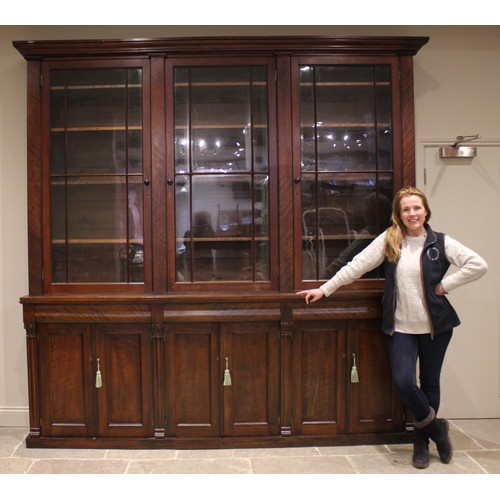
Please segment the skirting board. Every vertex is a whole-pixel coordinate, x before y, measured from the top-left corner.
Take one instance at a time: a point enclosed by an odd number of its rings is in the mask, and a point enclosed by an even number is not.
[[[29,411],[28,407],[0,407],[0,427],[29,427]]]

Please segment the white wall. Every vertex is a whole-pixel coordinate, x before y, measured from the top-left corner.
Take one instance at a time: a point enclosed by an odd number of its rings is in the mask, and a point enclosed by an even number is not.
[[[26,180],[26,62],[11,45],[12,40],[155,37],[213,35],[383,35],[430,36],[431,40],[415,57],[417,185],[426,191],[430,198],[433,214],[431,222],[434,228],[450,234],[483,255],[491,266],[489,272],[482,280],[454,292],[449,296],[462,318],[463,325],[457,329],[443,369],[443,391],[442,414],[451,418],[500,417],[499,275],[500,105],[500,27],[482,26],[473,27],[453,26],[207,26],[2,26],[0,30],[0,425],[28,425],[25,338],[19,297],[27,293]],[[453,143],[457,135],[481,133],[477,158],[468,163],[448,164],[438,158],[439,145]],[[424,184],[424,169],[428,171]]]

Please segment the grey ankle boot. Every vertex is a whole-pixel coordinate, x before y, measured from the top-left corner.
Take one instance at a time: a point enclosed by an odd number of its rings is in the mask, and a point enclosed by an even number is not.
[[[430,424],[423,429],[426,433],[436,444],[440,459],[441,459],[442,463],[447,464],[451,461],[453,450],[452,444],[449,437],[449,424],[447,420],[439,418],[434,418]]]
[[[449,436],[449,423],[444,419],[437,418],[434,410],[431,406],[429,414],[424,420],[415,422],[415,428],[425,433],[431,440],[435,442],[441,461],[446,464],[449,463],[452,457],[453,451],[452,445]]]
[[[419,469],[423,469],[428,467],[430,462],[429,451],[429,439],[426,433],[421,429],[415,427],[413,437],[413,455],[412,462],[414,467]]]

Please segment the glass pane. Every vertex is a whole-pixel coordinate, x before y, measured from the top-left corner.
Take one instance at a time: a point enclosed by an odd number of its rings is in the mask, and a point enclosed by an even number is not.
[[[315,89],[313,82],[314,68],[310,66],[301,67],[300,74],[300,104],[301,144],[301,168],[303,172],[316,170],[316,138],[315,99]]]
[[[144,281],[143,225],[142,94],[142,72],[139,68],[91,69],[59,70],[51,72],[51,154],[50,158],[51,186],[52,273],[52,283],[127,283]]]
[[[304,171],[333,171],[385,169],[392,169],[391,113],[390,66],[303,66],[300,71],[301,155],[301,164]]]
[[[269,191],[269,177],[266,175],[256,175],[254,178],[254,210],[253,214],[255,227],[255,260],[254,264],[255,270],[255,281],[268,281],[270,278],[269,265],[270,252],[269,241],[269,203],[268,199]]]
[[[204,67],[178,68],[174,69],[175,91],[175,140],[176,274],[176,280],[182,282],[231,281],[269,281],[269,252],[268,173],[269,167],[267,113],[267,68],[263,66]]]
[[[53,71],[51,89],[51,173],[96,173],[124,172],[128,168],[140,172],[142,168],[142,88],[137,69],[104,69],[92,71],[84,70]]]
[[[175,161],[175,168],[177,173],[181,173],[189,170],[190,161],[190,146],[189,123],[189,68],[176,68],[175,73],[175,85],[174,89],[175,111],[175,122],[174,126],[175,130],[175,143],[174,147]]]
[[[178,281],[243,280],[265,281],[269,279],[269,241],[268,176],[234,175],[230,176],[214,175],[192,177],[190,187],[185,177],[179,176],[176,182],[176,199],[177,233],[184,235],[177,238],[177,277]],[[192,216],[189,207],[190,195],[192,200]]]
[[[390,68],[386,66],[377,66],[375,70],[376,74],[376,104],[378,123],[377,131],[378,137],[378,164],[379,170],[392,170],[392,135],[391,130],[392,116],[392,112]]]

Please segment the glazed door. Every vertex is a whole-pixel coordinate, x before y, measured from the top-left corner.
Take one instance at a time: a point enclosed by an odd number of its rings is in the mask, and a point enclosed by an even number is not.
[[[276,251],[277,245],[277,201],[275,87],[275,68],[273,59],[264,58],[174,59],[167,59],[167,220],[167,227],[171,228],[168,241],[168,262],[169,288],[176,290],[268,290],[276,287],[277,279]]]
[[[44,63],[42,73],[44,154],[43,158],[44,182],[43,224],[46,233],[43,268],[45,291],[101,290],[106,291],[133,290],[142,291],[151,289],[150,224],[150,219],[149,98],[149,74],[147,60],[117,61]]]
[[[329,279],[367,245],[390,224],[391,202],[395,183],[400,182],[395,176],[401,157],[399,86],[397,58],[355,58],[341,57],[300,57],[292,60],[292,111],[294,164],[293,168],[294,212],[295,256],[294,263],[295,277],[294,282],[297,289],[310,288],[312,283]],[[363,278],[381,278],[380,270],[376,270]]]

